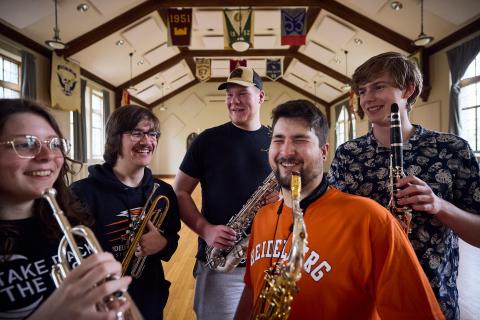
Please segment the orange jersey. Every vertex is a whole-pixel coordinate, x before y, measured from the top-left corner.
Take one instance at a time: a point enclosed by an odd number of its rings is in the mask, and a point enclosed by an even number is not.
[[[309,205],[304,214],[307,233],[307,246],[301,279],[296,283],[300,291],[294,295],[290,319],[444,319],[428,281],[407,238],[395,220],[387,210],[372,200],[347,194],[333,188]],[[277,202],[261,208],[254,219],[248,251],[245,281],[253,290],[254,301],[258,297],[263,281],[265,271],[280,258],[287,259],[290,251],[292,216],[291,209],[285,205],[280,215],[276,214],[281,202]]]

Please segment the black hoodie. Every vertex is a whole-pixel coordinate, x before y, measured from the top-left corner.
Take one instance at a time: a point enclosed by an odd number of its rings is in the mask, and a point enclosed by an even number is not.
[[[118,261],[122,261],[123,256],[127,249],[124,235],[129,228],[130,223],[141,211],[153,187],[154,181],[160,185],[155,195],[161,194],[168,197],[170,204],[166,217],[160,229],[167,241],[166,247],[158,253],[147,258],[145,269],[139,279],[134,279],[129,287],[129,292],[146,320],[151,319],[162,319],[163,309],[167,301],[170,282],[165,279],[161,260],[168,261],[175,251],[178,244],[180,225],[177,200],[172,187],[166,183],[153,177],[150,169],[145,168],[144,177],[140,186],[133,188],[125,185],[114,175],[111,164],[106,164],[90,166],[88,178],[83,179],[72,184],[71,188],[73,192],[95,218],[95,224],[93,229],[105,251],[112,252]]]

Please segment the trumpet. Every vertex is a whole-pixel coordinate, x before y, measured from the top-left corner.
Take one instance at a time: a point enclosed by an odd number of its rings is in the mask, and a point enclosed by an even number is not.
[[[42,193],[42,197],[48,202],[52,210],[54,216],[64,236],[62,238],[58,247],[58,256],[59,262],[52,267],[51,276],[57,289],[72,269],[68,261],[67,254],[67,246],[69,247],[78,265],[82,263],[83,258],[74,236],[82,237],[91,248],[94,254],[102,252],[101,246],[91,229],[82,225],[72,227],[69,222],[64,213],[59,206],[56,200],[57,191],[53,188],[48,188]],[[112,306],[129,302],[130,308],[127,313],[117,312],[117,319],[122,319],[139,320],[143,319],[134,302],[126,292],[118,291],[100,301],[96,306],[99,311],[108,311],[114,308]],[[118,276],[112,275],[107,275],[105,279],[100,284],[106,281],[118,279]]]
[[[130,269],[130,275],[134,278],[139,278],[143,271],[147,257],[143,256],[134,258],[134,254],[147,225],[148,221],[152,221],[156,228],[159,228],[163,222],[169,209],[170,201],[165,195],[159,195],[152,199],[159,186],[158,182],[154,184],[153,188],[138,218],[135,222],[133,222],[132,230],[128,235],[127,241],[128,249],[122,261],[122,276],[126,275]],[[162,210],[155,210],[160,200],[163,200],[165,203]]]

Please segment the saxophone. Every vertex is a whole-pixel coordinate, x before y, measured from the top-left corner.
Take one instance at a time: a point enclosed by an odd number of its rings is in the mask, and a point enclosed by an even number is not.
[[[293,219],[292,245],[288,261],[277,263],[266,271],[262,288],[260,294],[254,307],[251,319],[259,320],[266,319],[288,319],[291,309],[291,303],[293,300],[293,295],[299,291],[296,284],[301,277],[301,272],[303,267],[306,248],[307,237],[306,228],[303,217],[303,213],[300,206],[301,179],[299,173],[293,172],[291,180],[292,207]]]
[[[412,218],[412,208],[405,206],[398,206],[396,198],[397,189],[396,186],[397,181],[405,176],[403,169],[403,142],[400,117],[399,112],[399,106],[394,102],[391,106],[390,131],[390,141],[391,145],[390,160],[390,200],[388,205],[388,209],[400,222],[402,228],[405,232],[407,234],[411,233],[411,229],[410,225]]]
[[[212,246],[207,246],[206,251],[206,264],[210,269],[222,272],[228,272],[232,270],[243,260],[245,260],[249,240],[249,236],[246,232],[259,208],[264,204],[265,195],[273,191],[278,185],[273,172],[263,181],[260,187],[256,190],[237,214],[232,217],[226,225],[235,230],[237,234],[237,238],[233,247],[226,249],[215,248]]]

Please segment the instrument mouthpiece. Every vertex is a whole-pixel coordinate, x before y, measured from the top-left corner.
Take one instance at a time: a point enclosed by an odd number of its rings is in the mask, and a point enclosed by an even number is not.
[[[399,108],[397,103],[393,103],[391,106],[391,113],[397,113],[399,112]]]

